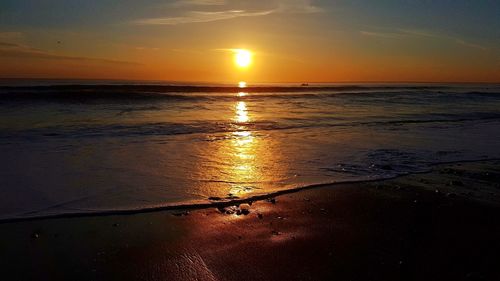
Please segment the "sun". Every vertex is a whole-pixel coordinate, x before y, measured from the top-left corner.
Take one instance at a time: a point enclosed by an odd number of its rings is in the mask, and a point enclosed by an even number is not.
[[[234,52],[234,61],[237,66],[241,68],[247,68],[252,62],[252,54],[250,51],[243,49],[235,49]]]

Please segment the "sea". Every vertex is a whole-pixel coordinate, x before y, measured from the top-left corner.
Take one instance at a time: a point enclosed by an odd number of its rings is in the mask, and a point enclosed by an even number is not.
[[[414,84],[374,83],[221,85],[134,81],[64,80],[0,80],[0,220],[9,220],[122,212],[137,212],[250,198],[282,191],[333,183],[369,181],[428,171],[435,164],[462,161],[470,161],[500,158],[500,84]]]

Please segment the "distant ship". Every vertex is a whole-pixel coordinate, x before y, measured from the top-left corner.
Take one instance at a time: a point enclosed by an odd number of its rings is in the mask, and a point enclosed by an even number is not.
[[[306,87],[310,85],[307,83],[302,83],[301,85],[302,87]]]

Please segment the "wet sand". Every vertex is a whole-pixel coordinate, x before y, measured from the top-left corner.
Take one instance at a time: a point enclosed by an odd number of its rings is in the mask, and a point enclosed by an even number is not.
[[[405,176],[395,179],[378,182],[335,185],[301,191],[234,207],[167,211],[130,215],[48,219],[0,224],[0,275],[2,280],[500,280],[500,161],[453,164],[438,166],[430,173]]]

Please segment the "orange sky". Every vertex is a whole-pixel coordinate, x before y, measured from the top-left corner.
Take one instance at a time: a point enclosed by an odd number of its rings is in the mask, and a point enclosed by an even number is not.
[[[120,6],[112,1],[104,3],[91,0],[79,7],[73,7],[29,1],[23,5],[16,2],[3,4],[4,15],[0,21],[0,78],[74,78],[156,80],[210,82],[233,82],[242,80],[250,82],[384,82],[388,81],[423,82],[500,82],[500,60],[499,39],[488,27],[500,25],[499,18],[489,13],[490,7],[479,4],[475,8],[480,15],[463,16],[456,22],[453,13],[466,12],[465,2],[459,1],[452,7],[429,3],[374,6],[366,1],[341,1],[273,0],[261,2],[212,0],[144,1],[141,5],[127,1]],[[235,66],[231,49],[244,48],[253,51],[253,63],[247,70]]]

